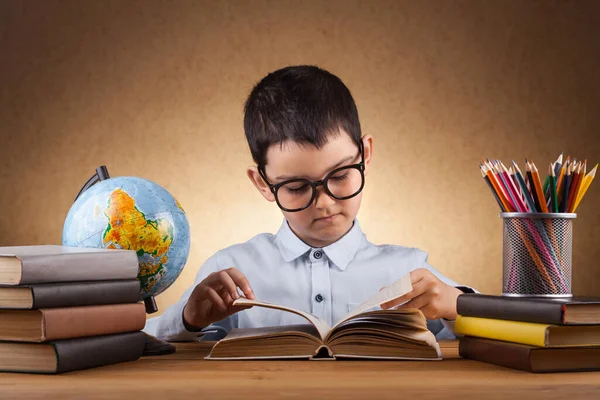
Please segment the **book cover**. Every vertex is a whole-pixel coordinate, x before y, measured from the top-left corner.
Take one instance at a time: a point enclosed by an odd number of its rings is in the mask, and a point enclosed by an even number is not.
[[[60,340],[44,343],[0,342],[0,371],[53,374],[136,360],[142,355],[145,343],[145,333],[139,332],[133,332],[83,338]]]
[[[567,372],[600,370],[600,347],[540,347],[472,337],[464,337],[459,339],[459,356],[465,358],[529,372]]]
[[[84,248],[53,245],[45,245],[43,246],[26,246],[0,247],[0,285],[19,285],[41,283],[56,283],[60,282],[135,279],[138,273],[138,265],[137,254],[131,250]]]
[[[145,326],[146,316],[145,308],[143,303],[135,303],[131,304],[124,304],[58,308],[52,308],[37,310],[0,310],[0,340],[11,341],[40,342],[88,336],[95,336],[141,330]]]
[[[475,317],[468,317],[460,315],[456,319],[454,328],[457,335],[472,336],[542,347],[559,346],[589,346],[600,345],[600,325],[593,326],[589,325],[577,325],[567,326],[533,323],[517,321],[491,319]]]
[[[0,287],[0,309],[35,309],[69,307],[96,305],[134,303],[139,301],[140,293],[140,282],[136,279],[129,280],[53,283],[16,286],[6,286]]]
[[[457,311],[459,315],[496,319],[561,325],[592,324],[600,324],[600,299],[588,297],[558,298],[534,298],[484,295],[480,294],[461,294],[457,300]]]

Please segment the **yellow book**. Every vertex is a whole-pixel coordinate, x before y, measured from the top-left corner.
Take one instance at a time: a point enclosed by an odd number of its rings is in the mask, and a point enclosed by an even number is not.
[[[459,316],[458,316],[455,323],[455,332],[459,335],[479,337],[542,347],[563,346],[589,346],[600,345],[600,325],[574,325],[564,326],[515,321]]]

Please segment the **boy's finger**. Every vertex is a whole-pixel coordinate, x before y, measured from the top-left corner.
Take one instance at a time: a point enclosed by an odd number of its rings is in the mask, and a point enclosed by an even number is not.
[[[427,293],[423,293],[423,294],[413,298],[409,301],[399,306],[399,309],[405,309],[412,308],[421,309],[427,306],[429,301],[429,296],[428,298]]]
[[[202,282],[204,284],[212,288],[217,292],[223,288],[223,284],[222,283],[219,275],[220,271],[218,272],[214,272],[207,276]]]
[[[252,289],[247,279],[240,271],[235,268],[230,268],[227,270],[225,270],[231,277],[236,284],[243,292],[245,296],[249,299],[254,300],[254,295]]]
[[[238,293],[236,284],[230,275],[227,271],[221,271],[219,274],[219,278],[225,292],[229,293],[232,299],[236,299],[240,297]]]
[[[219,294],[228,308],[227,312],[231,314],[253,307],[250,305],[234,305],[233,302],[234,301],[230,295],[226,290],[222,290]]]
[[[228,308],[230,308],[232,303],[233,303],[233,300],[231,296],[227,291],[222,291],[224,292],[219,293],[225,304]]]
[[[206,298],[216,307],[222,312],[226,312],[227,311],[227,307],[223,300],[218,294],[215,290],[210,287],[206,287],[205,294],[206,294]]]
[[[410,272],[411,280],[411,282],[413,285],[423,280],[429,271],[427,269],[423,268],[419,268]]]
[[[413,296],[413,292],[410,292],[400,297],[392,300],[381,304],[380,307],[385,310],[385,309],[389,309],[405,302],[410,300],[412,297],[410,296]]]
[[[431,320],[440,318],[439,314],[439,310],[432,306],[432,304],[427,304],[421,308],[421,310],[425,316],[427,318]]]

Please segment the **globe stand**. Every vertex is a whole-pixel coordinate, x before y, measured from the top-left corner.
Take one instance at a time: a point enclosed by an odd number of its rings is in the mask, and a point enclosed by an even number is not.
[[[157,312],[158,310],[154,297],[155,296],[150,296],[146,298],[145,297],[144,302],[147,314],[151,314]]]
[[[177,350],[174,345],[143,332],[146,337],[145,345],[142,356],[164,355],[173,353]],[[82,188],[75,199],[75,201],[87,190],[92,186],[98,182],[110,179],[110,176],[105,165],[96,168],[96,173],[90,178]],[[150,296],[144,300],[145,307],[147,315],[157,312],[158,310],[154,297]]]
[[[86,183],[79,192],[75,199],[75,201],[87,190],[92,186],[98,182],[106,180],[111,178],[105,165],[96,168],[96,172]]]

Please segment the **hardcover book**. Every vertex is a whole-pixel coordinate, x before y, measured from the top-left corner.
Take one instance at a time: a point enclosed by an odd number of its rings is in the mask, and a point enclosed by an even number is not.
[[[425,318],[419,309],[396,309],[367,311],[374,307],[399,297],[412,290],[408,274],[394,284],[359,306],[331,328],[324,320],[309,313],[283,306],[244,298],[235,300],[233,304],[271,308],[297,314],[307,319],[308,324],[244,329],[234,329],[223,339],[215,344],[207,359],[260,359],[283,358],[323,359],[350,358],[425,360],[441,359],[439,346],[432,332],[427,329]]]
[[[145,341],[144,332],[134,332],[83,338],[60,340],[44,343],[0,342],[0,371],[11,372],[42,373],[52,374],[136,360],[141,356],[144,349]]]
[[[600,347],[540,347],[472,337],[464,337],[459,340],[459,353],[460,357],[531,372],[559,372],[600,370]]]
[[[36,310],[0,310],[0,340],[31,342],[40,342],[88,336],[95,336],[141,330],[145,327],[146,315],[144,303],[133,303],[131,304],[123,304],[44,309]]]
[[[92,305],[121,304],[138,302],[140,297],[140,282],[136,279],[129,280],[54,283],[50,283],[19,286],[6,286],[0,287],[0,309],[36,309],[83,306]]]
[[[459,315],[505,320],[510,320],[560,325],[567,325],[600,324],[600,299],[587,297],[557,298],[531,298],[474,294],[463,294],[458,297],[457,304],[457,311]]]
[[[78,281],[85,281],[131,279],[136,279],[138,272],[138,261],[136,252],[132,250],[85,248],[53,245],[44,245],[42,246],[28,246],[0,247],[0,285],[19,285],[41,283],[52,283]]]
[[[600,345],[600,325],[575,325],[569,326],[532,323],[527,322],[470,317],[459,315],[454,326],[456,334],[461,335],[472,336],[542,347],[563,346],[591,346]]]

